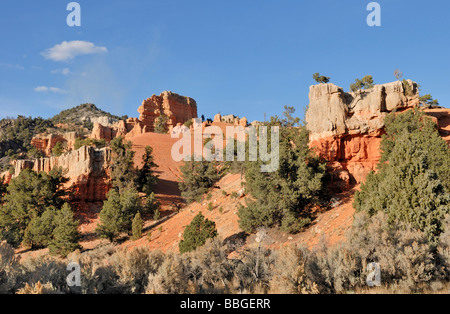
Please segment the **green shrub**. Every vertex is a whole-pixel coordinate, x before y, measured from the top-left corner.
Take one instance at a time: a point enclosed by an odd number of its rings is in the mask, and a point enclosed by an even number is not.
[[[192,221],[190,225],[186,227],[183,236],[184,239],[180,241],[179,245],[179,249],[181,254],[189,252],[194,251],[205,244],[207,239],[214,238],[217,236],[216,223],[204,218],[203,213],[199,213]]]
[[[133,220],[132,225],[132,240],[136,241],[142,238],[143,226],[144,222],[141,217],[140,213],[138,212]]]

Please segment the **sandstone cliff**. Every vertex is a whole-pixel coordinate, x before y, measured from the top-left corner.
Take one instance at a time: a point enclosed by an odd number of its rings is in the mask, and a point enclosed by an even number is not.
[[[51,157],[32,160],[18,160],[14,162],[15,171],[14,177],[18,176],[23,169],[31,169],[37,172],[48,172],[55,168],[60,167],[66,171],[65,176],[71,180],[67,183],[67,187],[72,187],[74,191],[73,201],[102,201],[106,199],[106,195],[109,189],[109,164],[111,160],[111,151],[107,148],[99,149],[84,146],[78,150],[69,152],[59,157]]]
[[[381,156],[380,151],[381,136],[384,132],[384,119],[389,112],[419,106],[419,94],[416,82],[408,81],[408,87],[400,81],[391,83],[378,85],[371,89],[354,93],[347,93],[341,88],[333,84],[323,84],[312,86],[309,93],[310,102],[306,117],[307,127],[310,132],[311,146],[316,149],[319,155],[330,161],[329,166],[337,185],[348,186],[352,181],[358,183],[363,182],[370,171],[375,170]]]

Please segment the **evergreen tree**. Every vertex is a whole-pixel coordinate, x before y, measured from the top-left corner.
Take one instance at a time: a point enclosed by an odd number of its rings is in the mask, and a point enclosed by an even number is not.
[[[55,227],[55,219],[57,210],[53,207],[47,209],[42,215],[41,217],[37,217],[33,218],[28,226],[25,231],[24,236],[23,244],[27,246],[31,247],[31,249],[44,248],[48,246],[52,238]]]
[[[108,198],[105,202],[99,216],[100,218],[100,224],[97,226],[96,231],[102,238],[105,238],[112,242],[118,237],[121,231],[119,225],[118,220],[121,214],[121,204],[120,197],[119,193],[112,188],[108,194]]]
[[[367,75],[369,76],[366,76],[362,79],[356,79],[354,84],[353,85],[352,83],[350,87],[351,91],[356,92],[363,89],[367,90],[373,88],[374,86],[374,81],[372,76],[371,75]]]
[[[412,138],[416,139],[415,143],[420,151],[426,152],[429,168],[436,173],[439,179],[449,192],[450,190],[450,148],[446,142],[439,134],[437,125],[419,109],[413,109],[401,114],[392,113],[385,118],[386,134],[383,138],[381,145],[382,155],[381,162],[384,163],[388,161],[396,143],[396,139],[404,133],[411,134]]]
[[[163,114],[162,114],[156,119],[155,126],[155,131],[156,133],[165,134],[167,133],[167,124],[170,118]]]
[[[124,189],[128,188],[134,184],[138,175],[134,166],[134,158],[135,152],[131,150],[132,146],[131,142],[124,142],[123,137],[118,137],[111,141],[110,146],[112,150],[113,156],[113,161],[111,167],[111,179],[112,187],[121,193]]]
[[[293,117],[294,109],[289,107],[285,107],[284,118],[272,117],[268,126],[280,126],[280,165],[276,172],[268,173],[261,172],[262,161],[248,162],[246,166],[246,188],[255,200],[240,208],[238,212],[240,227],[247,232],[253,232],[260,227],[267,227],[280,226],[284,231],[295,233],[310,222],[308,209],[318,198],[323,189],[323,182],[325,174],[325,164],[320,161],[309,148],[309,135],[305,127],[295,128],[299,123],[299,119]]]
[[[5,182],[5,178],[4,177],[0,177],[0,207],[3,203],[3,199],[7,191],[7,187],[8,185],[3,182]]]
[[[182,176],[182,181],[179,185],[182,197],[185,198],[188,203],[199,201],[204,194],[222,177],[218,169],[218,165],[216,162],[200,161],[194,161],[194,156],[191,161],[186,162],[181,168]]]
[[[161,205],[159,201],[158,203],[155,193],[151,193],[148,197],[147,195],[146,203],[145,201],[144,213],[152,216],[156,213],[155,212],[159,210]]]
[[[19,176],[11,181],[7,189],[7,193],[4,197],[4,204],[0,209],[0,238],[7,241],[12,245],[17,246],[22,242],[25,230],[33,219],[40,218],[45,211],[50,207],[60,208],[64,202],[64,196],[68,194],[63,188],[63,184],[69,180],[62,176],[63,170],[55,168],[49,174],[42,172],[40,174],[28,169],[21,172]]]
[[[404,130],[395,134],[395,141],[389,142],[393,139],[385,139],[383,148],[389,147],[383,153],[383,161],[379,166],[379,172],[368,175],[367,182],[361,186],[361,192],[356,193],[354,205],[357,210],[366,212],[372,216],[381,211],[385,212],[388,216],[390,223],[404,222],[425,233],[431,243],[437,244],[440,235],[443,231],[442,223],[446,214],[450,213],[450,196],[436,173],[432,168],[432,159],[433,152],[424,148],[424,137]]]
[[[313,79],[318,83],[325,83],[325,84],[329,82],[330,81],[330,77],[322,76],[321,77],[319,73],[315,73],[313,76]]]
[[[207,239],[214,238],[218,235],[215,222],[209,220],[205,218],[201,212],[192,220],[190,225],[186,227],[183,235],[184,239],[180,241],[179,245],[179,249],[181,254],[193,251],[202,246],[206,243]]]
[[[122,232],[130,233],[132,230],[132,221],[135,216],[141,209],[141,201],[138,192],[133,188],[127,188],[120,194],[115,190],[113,189],[109,192],[107,202],[106,200],[100,213],[100,225],[96,228],[101,237],[109,239],[112,243]]]
[[[433,97],[429,94],[428,94],[421,96],[420,99],[421,104],[428,106],[435,106],[439,105],[439,101],[437,99],[433,99]]]
[[[74,216],[69,204],[65,203],[59,212],[56,213],[54,223],[55,227],[53,231],[53,238],[49,244],[50,255],[59,255],[65,257],[70,253],[80,248],[80,246],[78,242],[80,238],[80,235],[78,231],[79,222],[74,219]]]
[[[53,149],[52,148],[52,153],[53,155],[58,157],[62,155],[63,154],[65,150],[64,146],[61,142],[57,142]]]
[[[142,238],[143,226],[144,222],[141,217],[141,213],[137,213],[132,223],[132,240],[136,241]]]
[[[153,152],[153,148],[149,146],[146,146],[144,155],[142,157],[143,163],[143,167],[138,172],[137,185],[138,191],[142,192],[149,196],[152,194],[155,185],[156,185],[158,177],[154,174],[156,170],[153,170],[159,166],[154,162]]]

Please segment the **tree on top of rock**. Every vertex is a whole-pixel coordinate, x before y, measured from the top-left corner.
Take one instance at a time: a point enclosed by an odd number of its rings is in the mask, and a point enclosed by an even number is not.
[[[367,75],[369,76],[366,76],[362,79],[356,79],[354,84],[351,84],[350,88],[352,92],[356,92],[360,90],[366,90],[370,89],[374,87],[374,81],[372,76],[371,75]]]
[[[313,79],[318,83],[325,83],[325,84],[329,82],[330,81],[330,77],[322,76],[321,77],[319,73],[315,73],[313,76]]]

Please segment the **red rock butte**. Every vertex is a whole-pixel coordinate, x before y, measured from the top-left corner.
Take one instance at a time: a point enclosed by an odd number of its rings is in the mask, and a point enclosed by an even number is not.
[[[175,127],[179,123],[183,124],[187,121],[198,117],[197,112],[197,104],[195,100],[189,97],[181,96],[171,92],[166,91],[157,96],[155,95],[143,101],[142,105],[138,110],[140,117],[139,119],[143,125],[147,127],[150,132],[154,132],[154,125],[158,117],[164,115],[169,118],[168,125],[169,129]]]

